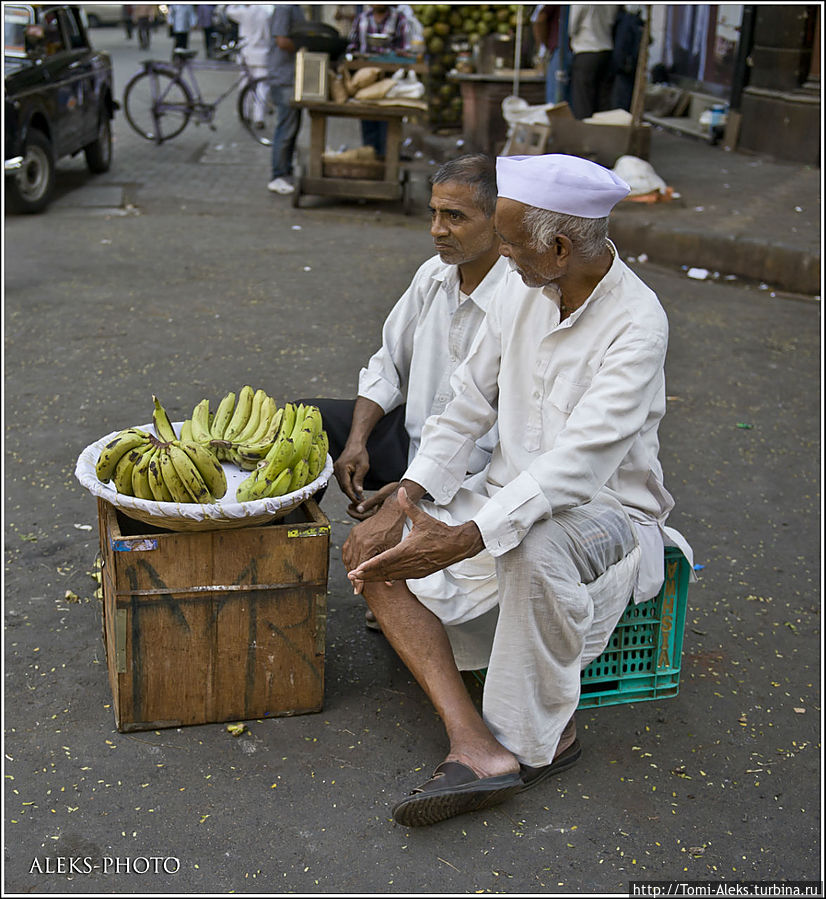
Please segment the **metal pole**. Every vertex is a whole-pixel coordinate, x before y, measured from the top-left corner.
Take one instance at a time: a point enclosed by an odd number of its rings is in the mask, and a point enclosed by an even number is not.
[[[647,79],[648,45],[649,41],[652,9],[650,4],[646,6],[646,18],[644,23],[637,64],[633,94],[631,106],[632,125],[635,129],[641,125],[643,116]]]
[[[568,45],[569,39],[568,33],[569,5],[564,5],[560,15],[559,29],[557,70],[555,74],[556,83],[555,92],[555,103],[559,103],[566,99],[567,93],[567,83],[570,54]]]

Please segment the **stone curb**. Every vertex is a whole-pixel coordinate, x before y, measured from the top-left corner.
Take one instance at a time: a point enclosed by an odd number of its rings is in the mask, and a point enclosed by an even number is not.
[[[722,234],[672,226],[665,228],[658,221],[634,222],[620,213],[611,217],[610,234],[624,255],[646,253],[651,262],[672,265],[690,265],[737,276],[750,281],[759,281],[781,290],[811,296],[821,296],[821,256],[792,246],[777,243],[769,244],[744,235]]]

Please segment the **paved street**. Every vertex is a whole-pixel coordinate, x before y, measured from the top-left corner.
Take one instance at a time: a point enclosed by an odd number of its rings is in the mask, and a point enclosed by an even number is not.
[[[350,592],[339,554],[350,527],[340,492],[331,485],[322,506],[332,523],[324,711],[315,714],[250,722],[236,737],[221,724],[123,734],[115,729],[92,567],[99,547],[95,500],[73,477],[81,449],[112,430],[149,421],[155,392],[175,419],[183,419],[204,395],[213,401],[244,384],[265,387],[279,402],[306,395],[351,396],[359,368],[377,346],[382,319],[432,248],[424,205],[409,217],[395,204],[348,204],[309,199],[303,209],[267,192],[268,152],[241,132],[230,96],[214,131],[192,128],[161,148],[141,140],[117,114],[114,168],[104,176],[88,176],[81,158],[61,162],[57,201],[43,216],[5,218],[5,412],[4,887],[6,894],[191,893],[406,894],[615,894],[627,892],[629,880],[821,880],[822,427],[820,302],[738,282],[690,280],[682,269],[632,263],[662,299],[672,328],[667,369],[668,412],[660,431],[666,485],[678,503],[670,522],[692,542],[700,580],[691,586],[679,697],[578,712],[583,758],[572,770],[489,811],[410,831],[392,823],[391,807],[444,757],[441,725],[423,694],[381,635],[364,629],[362,601]],[[118,97],[140,56],[119,30],[98,29],[92,37],[115,54]],[[57,858],[121,861],[57,873]],[[166,58],[171,41],[158,32],[152,54]],[[157,874],[133,863],[144,858],[166,859]],[[336,143],[358,139],[342,124]]]

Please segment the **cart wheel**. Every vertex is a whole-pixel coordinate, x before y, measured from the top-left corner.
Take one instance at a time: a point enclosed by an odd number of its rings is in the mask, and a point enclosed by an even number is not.
[[[402,197],[403,211],[405,215],[411,215],[413,210],[412,191],[412,185],[409,171],[404,170],[402,176]]]
[[[300,165],[296,164],[294,167],[294,182],[295,188],[292,194],[292,208],[299,208],[302,188],[302,174]]]

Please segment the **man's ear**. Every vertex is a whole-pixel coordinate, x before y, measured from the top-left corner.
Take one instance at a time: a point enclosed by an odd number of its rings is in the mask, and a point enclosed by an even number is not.
[[[554,252],[556,256],[557,262],[569,262],[573,254],[573,246],[572,242],[568,236],[564,234],[556,234],[554,240]]]

